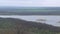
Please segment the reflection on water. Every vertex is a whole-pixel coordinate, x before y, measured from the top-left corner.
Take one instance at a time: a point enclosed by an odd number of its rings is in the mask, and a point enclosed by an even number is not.
[[[23,19],[29,21],[33,21],[45,23],[50,24],[56,26],[60,26],[60,22],[59,24],[60,20],[60,16],[51,16],[43,15],[45,16],[39,15],[31,15],[27,16],[26,14],[26,16],[20,15],[0,15],[0,17],[7,18],[14,18]],[[42,19],[47,21],[45,21],[37,20],[38,19]]]

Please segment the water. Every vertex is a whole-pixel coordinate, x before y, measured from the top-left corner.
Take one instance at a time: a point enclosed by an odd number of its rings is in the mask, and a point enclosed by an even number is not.
[[[0,15],[0,17],[7,18],[16,18],[25,20],[30,21],[40,22],[45,23],[50,25],[59,26],[60,28],[60,22],[59,24],[60,18],[60,16],[55,16],[49,15],[51,16],[45,15],[28,15],[30,16],[26,15],[25,16],[21,15]],[[39,21],[36,19],[43,19],[47,21]]]

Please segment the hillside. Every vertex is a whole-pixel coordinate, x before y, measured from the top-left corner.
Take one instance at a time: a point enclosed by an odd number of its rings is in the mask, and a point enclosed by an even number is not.
[[[40,23],[35,22],[27,21],[21,19],[9,18],[0,18],[0,34],[60,34],[60,27],[56,27],[51,25]]]

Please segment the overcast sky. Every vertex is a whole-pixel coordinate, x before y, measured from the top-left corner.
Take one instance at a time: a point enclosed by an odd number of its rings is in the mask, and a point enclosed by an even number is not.
[[[37,7],[42,7],[40,6],[45,7],[50,7],[48,6],[53,7],[60,7],[60,0],[0,0],[0,6],[27,6],[25,7],[29,6],[32,7],[36,6]]]

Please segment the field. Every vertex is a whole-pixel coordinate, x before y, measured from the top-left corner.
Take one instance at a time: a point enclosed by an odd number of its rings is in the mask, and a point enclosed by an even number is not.
[[[60,7],[3,7],[5,8],[0,8],[0,15],[60,15]]]

